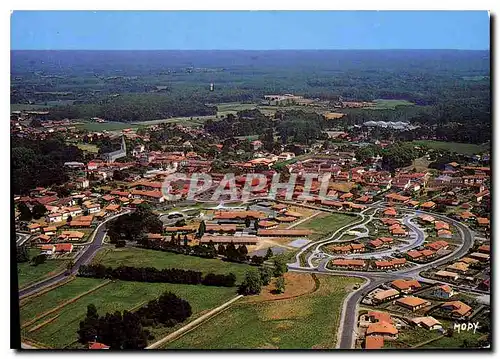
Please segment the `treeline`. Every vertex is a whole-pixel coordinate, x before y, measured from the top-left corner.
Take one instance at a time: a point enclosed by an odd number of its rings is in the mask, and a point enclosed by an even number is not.
[[[32,189],[36,187],[44,187],[61,184],[69,180],[64,170],[64,163],[72,161],[83,161],[83,152],[75,146],[67,145],[61,136],[55,136],[43,141],[12,137],[11,147],[12,145],[11,155],[12,165],[11,169],[12,183],[12,191],[17,194],[26,194]]]
[[[57,120],[68,118],[83,118],[100,117],[109,121],[130,122],[144,121],[162,119],[174,117],[183,117],[216,115],[218,109],[214,106],[208,106],[200,99],[188,97],[174,97],[161,94],[124,94],[122,95],[109,97],[96,103],[76,104],[52,107],[47,118]]]
[[[216,121],[209,119],[204,123],[204,130],[221,138],[225,138],[237,136],[242,136],[263,134],[267,129],[273,127],[272,120],[263,114],[258,110],[246,110],[237,112],[236,115],[229,114],[223,119]]]
[[[231,287],[235,285],[236,277],[232,272],[227,275],[219,275],[215,276],[209,273],[204,278],[201,272],[190,270],[186,270],[173,268],[161,269],[150,267],[134,267],[122,266],[115,268],[105,266],[101,264],[80,265],[78,276],[91,278],[95,278],[104,279],[102,278],[130,281],[157,283],[164,283],[185,284],[196,285],[200,284],[205,285]]]
[[[123,311],[124,312],[107,313],[103,316],[99,316],[96,307],[91,303],[87,308],[87,313],[85,319],[79,323],[78,335],[80,343],[86,345],[90,342],[98,342],[107,345],[112,349],[144,349],[149,341],[155,338],[146,327],[161,325],[171,327],[179,323],[183,322],[192,315],[192,308],[188,301],[178,297],[174,294],[170,292],[164,292],[159,298],[149,301],[148,304],[142,307],[135,312]]]
[[[221,244],[217,245],[217,247],[211,242],[205,245],[203,244],[192,246],[188,246],[186,235],[182,240],[180,235],[176,236],[172,234],[171,241],[166,241],[150,240],[145,237],[137,243],[138,245],[146,249],[159,250],[181,254],[195,256],[203,258],[215,258],[217,255],[225,257],[229,261],[234,262],[255,264],[256,265],[260,265],[267,259],[272,256],[272,252],[268,252],[264,257],[254,255],[253,257],[248,256],[248,248],[244,245],[239,245],[237,248],[233,242],[231,242],[225,246]]]

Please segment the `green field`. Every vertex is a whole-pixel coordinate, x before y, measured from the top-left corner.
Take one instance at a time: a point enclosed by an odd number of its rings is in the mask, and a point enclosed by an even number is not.
[[[93,153],[98,153],[99,149],[99,147],[95,145],[86,143],[79,143],[75,145],[80,149],[80,150]]]
[[[390,109],[394,109],[398,106],[412,106],[415,104],[406,100],[400,100],[382,99],[378,99],[373,101],[377,104],[373,107],[366,107],[366,109],[373,109],[377,110],[382,109],[380,110]]]
[[[475,154],[490,150],[490,144],[481,144],[483,145],[461,143],[438,141],[424,140],[411,142],[416,145],[425,145],[432,149],[447,150],[458,153],[467,154],[472,155],[470,154]]]
[[[154,267],[159,269],[168,268],[175,268],[200,271],[206,274],[210,272],[218,274],[227,274],[231,272],[236,275],[238,282],[244,278],[246,272],[250,267],[249,265],[222,261],[218,259],[209,259],[167,252],[132,247],[118,248],[109,247],[100,251],[93,260],[93,263],[100,263],[107,266],[116,267],[121,265],[143,267]]]
[[[342,304],[349,288],[356,283],[362,283],[361,279],[327,276],[319,276],[320,284],[319,289],[315,292],[294,298],[276,301],[250,303],[236,302],[231,308],[206,322],[197,328],[176,340],[166,345],[166,349],[302,349],[314,348],[318,349],[335,348],[337,332]]]
[[[201,126],[208,119],[216,119],[216,116],[194,116],[192,117],[177,117],[166,119],[161,119],[148,121],[136,122],[132,123],[132,125],[141,125],[148,126],[161,124],[163,123],[180,124],[180,125],[196,127]]]
[[[42,110],[50,106],[41,105],[23,104],[11,104],[10,106],[10,110],[13,111],[31,111]]]
[[[245,104],[237,102],[233,102],[235,103],[222,103],[217,105],[217,109],[218,115],[226,115],[230,113],[234,114],[239,111],[253,109],[257,108],[257,104]]]
[[[159,283],[150,283],[115,281],[80,299],[73,303],[67,305],[56,312],[23,329],[21,335],[54,348],[61,348],[73,344],[77,339],[77,331],[80,321],[85,317],[86,309],[89,304],[94,304],[100,315],[118,310],[134,309],[152,299],[156,298],[166,291],[170,291],[182,298],[188,300],[191,305],[193,312],[192,318],[198,316],[202,312],[215,307],[234,297],[237,293],[235,288]],[[97,286],[104,281],[98,279],[76,278],[75,281],[36,298],[32,302],[21,308],[21,317],[27,320],[46,311],[69,299],[74,297],[89,289]],[[176,328],[153,328],[157,340],[170,331]],[[58,318],[32,333],[28,333],[29,330],[58,314]],[[41,307],[38,311],[37,306]],[[49,305],[51,301],[53,305]]]
[[[311,229],[315,233],[307,237],[313,241],[321,239],[326,235],[337,230],[342,227],[354,221],[358,220],[358,218],[353,216],[342,214],[335,213],[333,214],[321,214],[317,216],[310,220],[300,224],[300,225],[294,228],[299,229]]]
[[[88,131],[94,131],[98,132],[103,131],[113,131],[125,129],[129,128],[132,129],[136,128],[139,126],[133,124],[120,122],[106,122],[102,123],[92,122],[85,122],[78,123],[77,127],[80,127]]]
[[[66,260],[46,260],[45,263],[34,266],[27,262],[21,263],[17,263],[18,282],[19,288],[22,288],[39,281],[45,278],[58,273],[66,268],[67,262]],[[39,249],[33,248],[29,250],[29,255],[31,259],[40,253]]]

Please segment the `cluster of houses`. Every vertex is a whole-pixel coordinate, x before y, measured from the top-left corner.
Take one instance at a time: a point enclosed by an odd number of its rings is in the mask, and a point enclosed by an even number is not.
[[[381,260],[355,259],[335,258],[330,261],[329,265],[336,269],[359,270],[385,270],[383,271],[399,269],[403,267],[408,264],[406,258],[392,258]]]

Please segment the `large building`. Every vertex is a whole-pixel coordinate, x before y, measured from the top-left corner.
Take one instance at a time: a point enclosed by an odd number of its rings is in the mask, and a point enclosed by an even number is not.
[[[127,153],[126,145],[124,136],[122,136],[120,150],[118,150],[111,152],[102,154],[102,159],[109,163],[111,163],[115,161],[120,158],[126,157]]]

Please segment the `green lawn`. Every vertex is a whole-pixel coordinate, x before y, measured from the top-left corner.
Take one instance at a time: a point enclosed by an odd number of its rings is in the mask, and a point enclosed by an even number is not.
[[[237,302],[230,308],[178,339],[166,345],[166,349],[256,349],[263,348],[286,349],[335,348],[337,332],[342,304],[347,292],[347,288],[362,281],[356,278],[347,278],[328,276],[319,276],[320,286],[316,292],[298,297],[279,301],[249,303]]]
[[[439,349],[446,348],[460,348],[463,344],[464,340],[466,340],[470,343],[475,343],[480,338],[486,334],[484,333],[476,332],[475,334],[471,331],[469,332],[453,333],[452,337],[443,337],[439,339],[428,344],[424,345],[418,348],[434,349],[439,348]]]
[[[161,269],[166,268],[172,268],[187,269],[199,271],[206,273],[212,272],[218,274],[227,274],[231,272],[236,275],[238,282],[244,278],[246,272],[250,267],[249,265],[236,263],[227,262],[217,259],[209,259],[167,252],[131,247],[120,248],[108,247],[100,251],[94,259],[92,263],[100,263],[107,266],[116,267],[121,265],[143,267],[153,267]]]
[[[66,268],[67,262],[66,260],[52,260],[48,259],[45,263],[34,266],[30,262],[17,263],[18,283],[19,288],[22,288],[39,281],[45,278],[58,273]],[[33,248],[29,250],[30,259],[34,257],[40,253],[40,249]]]
[[[412,106],[415,104],[406,100],[402,100],[382,99],[378,99],[373,101],[377,104],[373,107],[366,107],[366,109],[377,109],[375,110],[382,109],[394,109],[398,106]]]
[[[138,127],[137,125],[129,124],[131,123],[115,122],[106,122],[102,123],[92,122],[84,122],[76,126],[89,131],[97,131],[97,132],[106,130],[107,131],[112,131],[125,129],[129,128],[133,129]]]
[[[416,345],[423,342],[439,337],[441,333],[437,331],[431,331],[418,327],[413,328],[409,328],[403,329],[399,332],[397,340],[393,341],[386,341],[384,348],[408,348]]]
[[[425,140],[411,142],[416,145],[425,145],[429,147],[429,148],[447,150],[458,153],[467,154],[474,154],[479,153],[490,150],[490,145],[488,144],[477,145],[477,144],[458,143],[452,142],[437,141]]]
[[[89,304],[94,304],[100,315],[118,310],[134,309],[152,299],[156,298],[166,291],[170,291],[190,302],[193,312],[193,317],[198,315],[202,312],[213,308],[236,296],[236,288],[232,288],[162,283],[150,283],[115,281],[80,299],[64,307],[59,311],[44,318],[22,330],[22,334],[28,338],[55,348],[62,348],[76,341],[79,322],[85,317],[86,309]],[[75,290],[73,297],[85,290],[97,286],[103,280],[76,278],[69,289],[80,286],[79,290]],[[70,294],[69,290],[64,286],[53,290],[61,293],[52,293],[47,297],[50,292],[41,297],[37,302],[56,297],[64,301]],[[60,315],[55,320],[36,331],[28,333],[29,329],[56,315]],[[154,331],[162,335],[174,329],[162,328]],[[58,306],[55,300],[53,307]],[[46,311],[45,307],[41,312]],[[35,310],[31,310],[32,315]]]
[[[359,220],[358,217],[342,214],[335,213],[331,214],[321,214],[308,221],[302,223],[294,228],[299,229],[310,229],[316,232],[308,237],[308,238],[314,241],[321,239],[328,234],[334,232],[340,228],[354,221]]]
[[[92,144],[82,143],[75,144],[80,150],[93,153],[98,153],[99,149],[98,146]]]

